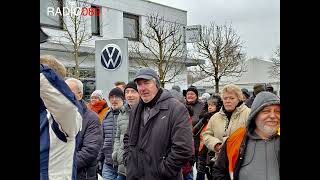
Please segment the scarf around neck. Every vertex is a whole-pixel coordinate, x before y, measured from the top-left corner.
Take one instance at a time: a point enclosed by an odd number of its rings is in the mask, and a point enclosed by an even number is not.
[[[97,113],[100,113],[102,109],[105,109],[103,108],[107,107],[107,102],[104,100],[100,100],[93,104],[91,103],[92,102],[88,103],[89,108],[93,111]]]

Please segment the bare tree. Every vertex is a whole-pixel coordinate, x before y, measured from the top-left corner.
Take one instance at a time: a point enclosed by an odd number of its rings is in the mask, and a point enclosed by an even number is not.
[[[271,58],[271,60],[273,63],[270,70],[271,77],[278,79],[280,79],[280,46],[278,46],[274,53],[275,56]]]
[[[187,77],[188,85],[194,85],[192,84],[198,81],[202,80],[208,77],[208,75],[197,66],[193,66],[189,68],[187,72],[188,72],[188,73]]]
[[[199,64],[200,69],[208,75],[213,77],[215,86],[215,90],[218,94],[219,90],[219,82],[222,77],[230,77],[232,76],[237,77],[241,76],[241,73],[245,71],[244,61],[245,55],[242,49],[242,43],[239,37],[234,30],[231,25],[224,25],[222,26],[211,23],[210,26],[203,26],[202,31],[200,34],[200,40],[194,44],[194,48],[197,55],[201,58],[207,59],[209,63],[203,64]]]
[[[140,42],[135,42],[131,48],[130,55],[135,58],[135,60],[139,66],[149,67],[152,66],[157,68],[159,75],[161,86],[163,88],[166,82],[170,82],[183,70],[184,66],[183,62],[186,58],[186,48],[185,44],[182,30],[182,26],[176,22],[169,22],[164,20],[164,17],[161,17],[157,14],[148,15],[144,28],[139,32],[140,38]]]
[[[68,74],[76,78],[84,77],[86,76],[85,72],[80,73],[80,64],[85,61],[88,57],[94,53],[94,51],[90,52],[82,59],[79,58],[80,52],[80,47],[85,43],[90,41],[92,37],[92,33],[88,28],[88,18],[92,16],[87,16],[83,15],[80,11],[84,8],[89,8],[94,1],[84,0],[51,0],[52,5],[56,7],[62,5],[71,9],[76,9],[75,13],[70,13],[65,16],[61,16],[59,20],[62,25],[64,31],[63,35],[59,37],[59,44],[64,47],[67,51],[71,51],[73,57],[74,63],[74,69],[69,70]],[[67,44],[70,44],[72,48],[71,49],[67,47]],[[102,24],[100,21],[100,28],[101,30]],[[96,13],[98,12],[93,12]]]

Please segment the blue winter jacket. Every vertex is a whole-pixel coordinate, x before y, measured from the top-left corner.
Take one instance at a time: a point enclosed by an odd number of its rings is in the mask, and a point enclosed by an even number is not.
[[[61,180],[76,180],[76,166],[75,159],[76,137],[81,128],[82,120],[81,114],[82,112],[82,108],[76,99],[75,96],[63,79],[56,74],[53,70],[46,66],[40,64],[40,180],[46,180],[50,179]]]
[[[112,155],[114,142],[115,140],[117,124],[117,119],[120,111],[119,110],[115,110],[115,111],[111,108],[110,108],[103,119],[102,123],[103,133],[103,146],[99,153],[98,160],[107,164],[112,164],[116,165],[116,162],[113,162]]]

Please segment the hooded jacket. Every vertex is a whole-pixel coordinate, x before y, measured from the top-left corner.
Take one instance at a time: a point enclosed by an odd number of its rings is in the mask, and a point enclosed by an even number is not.
[[[280,148],[279,144],[280,138],[279,134],[276,134],[267,140],[264,140],[255,133],[256,124],[255,126],[255,116],[265,107],[270,105],[279,104],[280,106],[280,98],[269,92],[261,92],[256,97],[252,105],[246,128],[240,128],[228,138],[226,142],[221,149],[220,155],[217,160],[216,164],[214,165],[213,176],[215,180],[239,180],[237,179],[246,180],[252,179],[259,180],[279,180],[280,178],[279,172],[280,168]]]
[[[170,94],[168,90],[163,90],[161,95],[150,111],[150,115],[145,125],[143,119],[138,112],[143,108],[143,103],[140,101],[132,110],[130,114],[128,130],[124,138],[125,153],[124,157],[127,164],[127,180],[162,180],[160,179],[173,180],[182,179],[181,167],[192,157],[192,130],[191,125],[188,119],[188,113],[187,108]]]

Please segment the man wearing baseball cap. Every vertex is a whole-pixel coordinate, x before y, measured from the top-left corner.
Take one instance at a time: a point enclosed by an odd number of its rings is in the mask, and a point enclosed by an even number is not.
[[[138,71],[134,79],[141,99],[139,103],[132,108],[129,118],[129,123],[128,130],[124,138],[124,148],[125,150],[124,159],[127,170],[127,179],[144,179],[148,180],[165,179],[182,179],[181,167],[192,157],[192,136],[191,125],[188,120],[188,111],[186,107],[172,96],[168,90],[160,88],[160,81],[156,72],[149,68],[143,68]]]

